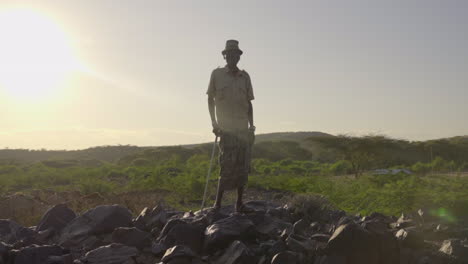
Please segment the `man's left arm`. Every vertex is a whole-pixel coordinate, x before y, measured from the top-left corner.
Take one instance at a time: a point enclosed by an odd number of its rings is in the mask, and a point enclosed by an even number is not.
[[[249,99],[248,104],[249,104],[248,111],[248,119],[250,126],[250,127],[254,127],[253,118],[253,108],[252,103]]]
[[[253,111],[252,100],[254,100],[254,97],[252,83],[250,77],[248,73],[244,71],[246,73],[247,79],[247,92],[248,110],[248,121],[250,125],[251,130],[255,130],[254,122],[253,121]]]

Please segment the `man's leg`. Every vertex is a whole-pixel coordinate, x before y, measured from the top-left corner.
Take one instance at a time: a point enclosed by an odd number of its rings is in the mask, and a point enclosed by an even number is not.
[[[237,195],[238,195],[237,197],[236,208],[235,208],[237,212],[240,212],[242,208],[243,204],[243,198],[242,200],[244,190],[244,186],[242,186],[237,189]]]
[[[218,185],[217,193],[216,198],[216,200],[214,206],[215,209],[219,209],[221,207],[222,199],[224,191],[221,187],[219,183]]]

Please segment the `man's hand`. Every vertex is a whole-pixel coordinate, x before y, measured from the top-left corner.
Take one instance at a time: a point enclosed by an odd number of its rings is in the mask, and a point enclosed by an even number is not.
[[[256,130],[255,126],[251,125],[253,126],[251,126],[248,128],[249,132],[249,144],[252,146],[254,144],[255,140],[255,128]]]
[[[221,130],[219,126],[216,121],[213,121],[212,123],[213,131],[212,131],[216,136],[220,136],[221,134]]]

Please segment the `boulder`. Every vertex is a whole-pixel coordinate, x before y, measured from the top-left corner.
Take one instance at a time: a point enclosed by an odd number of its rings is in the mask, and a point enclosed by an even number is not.
[[[308,238],[295,234],[291,234],[286,240],[286,242],[288,249],[295,252],[307,254],[313,252],[317,246],[317,242]]]
[[[310,236],[311,239],[319,242],[326,243],[329,241],[330,237],[330,235],[326,234],[322,234],[318,233],[316,234],[312,234],[314,235]]]
[[[272,201],[258,200],[251,200],[253,201],[248,201],[244,203],[244,207],[248,208],[250,210],[248,211],[252,211],[259,212],[264,214],[268,211],[272,210],[276,210],[278,207],[278,205],[271,202]]]
[[[378,247],[380,263],[383,264],[394,264],[399,263],[400,255],[400,249],[399,244],[396,238],[388,227],[388,219],[377,218],[373,218],[373,219],[365,222],[360,225],[372,234],[373,238],[376,242],[375,246]]]
[[[392,227],[401,229],[404,228],[410,227],[415,225],[416,224],[414,220],[406,215],[404,214],[402,214],[398,220],[394,223],[392,223]]]
[[[314,264],[349,264],[344,256],[334,256],[326,255],[324,256],[320,256],[315,259]]]
[[[334,256],[338,259],[345,259],[347,264],[371,264],[380,263],[379,261],[380,257],[379,246],[376,240],[369,231],[354,223],[349,223],[338,227],[333,234],[328,243],[326,250],[328,256]]]
[[[23,248],[16,253],[14,260],[14,264],[43,264],[49,262],[54,255],[59,257],[69,253],[61,247],[56,245],[52,246],[51,245],[39,246],[34,245],[27,247]]]
[[[301,220],[296,221],[293,226],[293,233],[295,234],[302,235],[306,234],[310,226],[310,223],[304,219],[299,219]]]
[[[157,256],[161,256],[168,248],[165,244],[158,242],[153,242],[151,246],[151,253]]]
[[[262,255],[263,255],[265,260],[269,261],[265,263],[269,263],[272,258],[272,257],[279,253],[287,250],[287,246],[285,242],[281,240],[276,241],[274,240],[270,240],[260,244],[260,247],[262,251]]]
[[[196,252],[200,252],[202,251],[204,236],[205,227],[197,224],[188,223],[183,220],[179,219],[171,219],[165,226],[162,231],[158,241],[163,244],[168,248],[172,247],[176,245],[183,245],[189,247],[192,251]]]
[[[423,234],[417,229],[413,227],[414,228],[409,228],[401,229],[396,232],[395,236],[399,243],[401,247],[405,247],[415,249],[423,248],[424,246],[424,241]]]
[[[28,222],[32,220],[34,217],[42,215],[47,209],[47,205],[41,201],[31,196],[23,194],[17,193],[0,199],[0,219],[5,218],[20,219],[24,219]]]
[[[50,256],[46,261],[47,264],[73,264],[73,258],[71,254],[65,254],[67,255],[57,256]]]
[[[161,205],[159,205],[151,209],[147,207],[142,210],[138,217],[137,217],[133,220],[134,226],[140,229],[145,231],[149,231],[156,227],[161,229],[166,223],[168,218],[168,214],[167,213]]]
[[[113,231],[112,236],[112,242],[117,243],[123,244],[128,246],[135,247],[140,249],[151,246],[151,234],[143,231],[134,227],[128,228],[130,227],[119,227]]]
[[[9,259],[9,252],[12,248],[11,246],[2,242],[0,242],[0,263],[2,264],[7,263],[8,257]]]
[[[258,233],[268,237],[274,239],[278,238],[285,229],[288,229],[288,233],[292,232],[293,228],[292,224],[275,217],[270,216],[266,215],[263,220],[263,222],[255,226],[255,228]]]
[[[277,254],[272,258],[271,264],[298,264],[300,263],[300,259],[298,255],[298,253],[290,251],[285,251]]]
[[[162,259],[163,264],[164,263],[186,263],[190,264],[191,263],[191,259],[195,257],[195,253],[188,247],[179,245],[168,249],[164,255]]]
[[[449,240],[445,240],[442,245],[439,251],[460,261],[464,263],[468,263],[468,244],[463,244],[461,240],[457,239],[451,239]]]
[[[130,247],[120,244],[113,243],[109,245],[103,246],[88,252],[84,257],[83,260],[84,263],[93,264],[121,264],[134,263],[133,258],[137,256],[140,252],[134,247]]]
[[[8,244],[13,244],[19,241],[30,241],[34,236],[34,231],[28,228],[22,226],[16,222],[12,220],[8,219],[0,219],[0,242],[4,242]]]
[[[240,241],[237,240],[233,242],[230,245],[224,252],[215,262],[215,264],[254,264],[256,263],[256,259],[253,253],[247,246]]]
[[[110,233],[115,229],[119,227],[126,227],[131,224],[132,216],[129,210],[119,205],[102,205],[86,211],[84,214],[77,217],[68,224],[62,231],[59,240],[60,245],[67,247],[76,247],[86,238],[91,235],[96,235]]]
[[[39,223],[36,228],[36,231],[43,231],[48,229],[52,229],[56,232],[60,232],[69,222],[73,220],[76,216],[75,212],[69,208],[64,204],[58,204],[47,210],[41,219]]]
[[[235,215],[218,221],[214,223],[206,228],[204,234],[205,234],[204,249],[208,252],[212,252],[221,249],[225,248],[230,245],[233,241],[238,240],[247,240],[255,235],[253,222],[244,215],[236,214]]]

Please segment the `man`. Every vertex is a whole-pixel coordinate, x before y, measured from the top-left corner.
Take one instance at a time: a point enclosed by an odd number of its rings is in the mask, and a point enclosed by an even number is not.
[[[252,86],[250,77],[247,72],[238,68],[237,65],[243,52],[238,48],[238,41],[234,40],[228,40],[222,54],[228,64],[223,68],[217,68],[212,72],[207,92],[208,96],[208,105],[213,128],[213,133],[220,137],[219,146],[219,161],[221,169],[216,199],[214,206],[215,209],[219,209],[224,191],[233,189],[237,189],[237,200],[235,208],[238,213],[243,210],[243,203],[242,199],[244,188],[247,182],[248,174],[250,171],[251,147],[254,141],[253,109],[251,102],[254,98]]]

